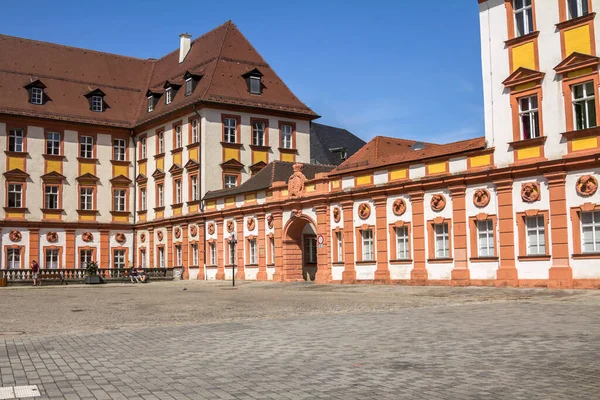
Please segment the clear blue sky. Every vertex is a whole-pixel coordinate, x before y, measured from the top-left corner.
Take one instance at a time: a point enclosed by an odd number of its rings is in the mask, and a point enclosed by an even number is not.
[[[478,7],[474,0],[439,0],[419,1],[397,0],[273,0],[251,1],[229,0],[205,1],[105,0],[100,2],[64,0],[50,1],[3,1],[0,33],[143,58],[159,57],[178,48],[178,34],[189,31],[194,38],[231,19],[300,99],[322,116],[317,122],[344,127],[366,140],[378,135],[442,142],[454,141],[483,135],[483,112]]]

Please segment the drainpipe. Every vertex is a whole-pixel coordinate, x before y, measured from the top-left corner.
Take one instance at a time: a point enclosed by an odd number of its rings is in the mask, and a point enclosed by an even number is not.
[[[134,190],[133,197],[133,218],[134,222],[133,229],[133,249],[132,262],[134,267],[136,267],[137,243],[136,229],[137,217],[137,185],[136,181],[137,173],[137,147],[135,135],[133,129],[131,129],[130,133],[133,143],[134,156],[133,157],[133,165],[134,173],[133,175],[134,179],[133,186]]]
[[[198,119],[198,125],[199,133],[198,137],[199,141],[198,155],[199,161],[199,177],[198,184],[199,196],[202,196],[202,176],[203,168],[202,145],[202,135],[201,122],[202,118],[196,108],[196,104],[194,102],[193,107],[193,112],[197,115]],[[203,216],[202,219],[203,223],[204,235],[203,247],[204,259],[203,271],[204,275],[204,280],[207,280],[206,261],[207,248],[206,247],[206,218],[204,215],[204,202],[201,198],[200,205],[200,210]]]

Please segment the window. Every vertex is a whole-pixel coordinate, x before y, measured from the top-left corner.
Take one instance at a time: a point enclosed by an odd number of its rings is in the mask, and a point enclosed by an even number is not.
[[[124,189],[114,189],[114,211],[121,212],[125,212],[126,210],[126,190]]]
[[[113,257],[113,268],[118,269],[123,269],[126,267],[125,260],[125,250],[114,250]]]
[[[145,136],[140,139],[140,158],[142,159],[146,159],[147,157],[147,139]]]
[[[126,141],[122,139],[116,139],[113,141],[114,151],[114,160],[119,161],[126,161]]]
[[[478,257],[495,257],[494,244],[494,225],[492,220],[484,220],[482,221],[477,221],[478,247]]]
[[[231,188],[233,188],[237,186],[237,175],[225,175],[224,178],[224,184],[226,189]]]
[[[521,124],[521,139],[526,140],[540,137],[538,106],[538,99],[536,94],[535,96],[527,97],[519,99],[519,112]]]
[[[182,203],[182,190],[181,179],[176,179],[175,182],[175,204],[179,204]]]
[[[164,187],[162,183],[157,185],[158,207],[164,207]]]
[[[233,118],[225,118],[224,121],[224,141],[227,143],[236,143],[236,136],[237,120]]]
[[[188,96],[192,94],[193,88],[193,80],[190,76],[190,78],[187,78],[185,82],[185,96]]]
[[[47,249],[45,253],[45,265],[46,269],[58,269],[59,267],[59,250],[57,249]]]
[[[139,263],[142,268],[145,268],[147,264],[146,259],[146,251],[147,250],[144,249],[140,250],[140,263]]]
[[[396,260],[405,260],[409,259],[409,234],[408,227],[404,226],[404,227],[395,227],[396,239]]]
[[[198,120],[195,119],[191,121],[191,142],[193,143],[197,143],[199,140],[199,125]]]
[[[90,136],[81,136],[80,139],[80,157],[83,158],[89,158],[87,159],[93,158],[94,137]]]
[[[97,112],[102,112],[103,110],[103,97],[101,96],[92,96],[91,101],[92,105],[91,110]]]
[[[197,175],[193,175],[190,177],[191,195],[191,201],[196,201],[199,199],[198,190],[198,179]]]
[[[84,250],[80,250],[80,268],[86,268],[87,263],[93,261],[93,250],[86,249]]]
[[[449,258],[449,230],[447,222],[442,224],[434,224],[435,246],[435,258]]]
[[[588,0],[567,0],[568,18],[571,19],[577,18],[589,14],[588,5]]]
[[[253,125],[253,142],[252,140],[253,145],[258,146],[264,146],[265,144],[264,138],[265,134],[265,123],[263,122],[254,122]]]
[[[158,146],[157,144],[158,150],[158,154],[163,154],[164,152],[164,133],[165,132],[161,131],[157,133],[158,142]]]
[[[337,258],[337,262],[342,262],[344,257],[343,256],[343,237],[342,232],[336,232],[336,244]]]
[[[164,247],[159,247],[158,250],[158,267],[161,268],[165,268],[165,258]]]
[[[178,149],[182,147],[182,127],[181,125],[177,125],[175,128],[175,148]]]
[[[281,128],[281,144],[282,148],[287,149],[292,149],[292,133],[293,129],[291,125],[282,125]]]
[[[94,189],[86,187],[87,188],[80,188],[80,210],[93,210]]]
[[[140,208],[142,211],[146,211],[147,209],[147,191],[145,187],[141,188],[140,189]]]
[[[269,238],[270,249],[271,259],[271,264],[275,264],[275,241],[273,237]]]
[[[45,186],[45,208],[48,209],[58,209],[59,207],[59,186],[51,186],[47,185],[49,186]]]
[[[10,248],[8,249],[7,250],[7,268],[10,269],[20,269],[21,267],[21,249],[17,248],[18,249]]]
[[[581,215],[582,243],[582,249],[583,253],[600,253],[600,211],[595,212],[582,212]]]
[[[181,245],[176,245],[175,247],[176,265],[178,266],[182,266],[183,262],[182,261],[182,249]]]
[[[49,155],[60,155],[60,133],[54,132],[48,132],[46,135],[46,154]]]
[[[582,84],[572,86],[575,126],[575,130],[579,130],[591,128],[596,126],[596,106],[594,88],[594,82],[587,82]]]
[[[526,227],[527,255],[546,255],[545,230],[545,224],[543,215],[537,215],[539,216],[529,217],[525,217]]]
[[[249,264],[253,265],[258,263],[257,260],[257,252],[256,239],[250,239],[249,242]]]
[[[9,146],[8,151],[13,152],[24,152],[24,133],[23,129],[11,129],[9,132]]]
[[[30,103],[35,104],[39,105],[43,104],[43,90],[42,88],[32,87],[31,90],[31,96]]]
[[[250,76],[249,80],[250,86],[250,93],[255,94],[261,94],[262,85],[261,84],[261,78],[258,76]]]
[[[192,255],[192,265],[194,266],[198,266],[199,261],[198,254],[198,246],[197,244],[193,244],[191,245]]]
[[[209,244],[210,256],[210,265],[217,265],[217,254],[216,243],[211,243]]]
[[[148,96],[147,101],[147,110],[148,112],[152,112],[154,109],[154,96]]]
[[[317,263],[317,245],[316,238],[314,237],[308,237],[306,238],[305,239],[305,263],[308,264],[313,264]]]
[[[10,208],[22,208],[23,206],[22,200],[23,192],[23,184],[8,184],[8,205],[6,205]]]
[[[362,243],[362,261],[374,261],[373,244],[373,231],[369,229],[361,231]]]
[[[515,28],[516,30],[515,35],[518,37],[526,35],[533,32],[533,17],[532,0],[514,0],[513,6],[515,18]]]
[[[167,88],[165,92],[166,96],[165,97],[165,103],[168,104],[166,105],[171,104],[172,100],[172,94],[173,96],[172,89],[173,88]]]

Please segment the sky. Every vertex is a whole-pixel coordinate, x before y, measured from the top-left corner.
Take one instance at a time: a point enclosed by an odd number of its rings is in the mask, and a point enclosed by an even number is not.
[[[1,34],[33,39],[142,58],[158,58],[178,48],[180,32],[189,32],[193,39],[231,19],[270,65],[299,98],[321,116],[316,122],[345,128],[367,141],[378,135],[442,143],[483,136],[483,105],[478,8],[476,0],[369,0],[264,0],[252,1],[228,0],[210,1],[100,0],[13,1],[3,0]]]

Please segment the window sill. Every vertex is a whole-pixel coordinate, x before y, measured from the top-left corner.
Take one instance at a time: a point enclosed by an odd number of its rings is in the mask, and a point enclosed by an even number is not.
[[[289,148],[285,148],[279,147],[278,149],[280,153],[288,153],[297,154],[297,149],[293,148],[287,149]]]
[[[194,142],[196,143],[191,143],[187,145],[186,146],[187,149],[191,149],[196,148],[200,146],[200,143],[198,142]]]
[[[579,253],[577,254],[572,254],[572,258],[576,260],[587,259],[600,259],[600,253]]]
[[[342,261],[336,261],[338,262],[333,262],[332,265],[335,266],[343,266],[346,264]]]
[[[138,161],[138,164],[143,163],[148,161],[148,160],[147,158],[143,158],[136,161]]]
[[[375,260],[361,260],[359,261],[355,261],[356,265],[370,265],[375,264],[378,262]]]
[[[129,216],[132,214],[128,211],[113,211],[115,210],[109,212],[114,216]]]
[[[178,209],[183,207],[183,203],[174,203],[176,204],[171,204],[171,209]]]
[[[242,147],[242,143],[234,142],[235,143],[227,142],[222,141],[221,144],[223,147],[240,148]]]
[[[259,267],[259,265],[257,264],[245,264],[245,267]]]
[[[543,136],[540,137],[531,139],[526,139],[510,142],[508,144],[513,147],[512,148],[516,150],[521,149],[526,147],[539,146],[544,145],[546,141],[547,137]]]
[[[594,127],[592,128],[585,129],[579,130],[574,130],[561,133],[562,136],[569,140],[594,136],[596,136],[600,135],[600,127]]]
[[[181,147],[171,150],[171,154],[173,155],[174,154],[178,154],[183,152],[183,147]]]
[[[558,23],[555,25],[559,30],[563,30],[574,26],[594,20],[595,16],[596,13],[593,12],[588,14],[575,18]]]
[[[137,213],[138,215],[142,215],[147,214],[147,210],[138,210]]]
[[[500,259],[497,257],[473,257],[468,259],[470,260],[468,261],[475,263],[494,262],[496,262]]]
[[[201,200],[192,200],[194,201],[189,201],[186,203],[188,206],[195,205],[199,205],[201,202]]]
[[[436,264],[451,263],[454,261],[453,258],[435,258],[431,259],[427,259],[427,262],[431,264]]]
[[[506,46],[509,47],[524,43],[532,40],[538,37],[540,32],[538,31],[534,31],[534,32],[507,40],[505,43]]]
[[[205,266],[208,268],[218,268],[218,265],[214,264],[210,264]]]
[[[41,211],[45,214],[62,214],[64,211],[64,209],[60,208],[55,209],[41,208]]]
[[[80,215],[97,215],[98,211],[99,210],[86,210],[78,209],[77,212]]]
[[[5,150],[4,152],[7,156],[14,157],[26,157],[30,154],[27,152],[21,152],[9,151]]]
[[[156,159],[161,158],[165,156],[165,155],[164,151],[163,153],[160,153],[153,156],[155,160]]]
[[[96,158],[77,157],[78,162],[83,163],[97,163],[98,159]]]
[[[265,265],[268,267],[275,267],[275,263],[271,263],[269,264]]]
[[[58,155],[44,154],[42,155],[45,160],[58,161],[62,161],[66,159],[67,158],[63,155]]]
[[[394,260],[389,260],[389,263],[392,264],[412,264],[413,262],[413,260],[411,259],[392,259]]]
[[[250,148],[255,151],[268,151],[272,148],[269,146],[259,145],[255,145],[253,144],[249,146],[251,147]]]
[[[5,212],[9,212],[22,213],[28,212],[28,208],[24,207],[18,207],[20,208],[12,207],[3,207],[5,211]]]
[[[521,261],[525,262],[536,261],[548,261],[552,258],[551,257],[550,255],[526,255],[522,256],[518,256],[518,260]]]
[[[165,206],[161,206],[159,207],[155,207],[152,209],[156,212],[157,211],[163,211],[165,210]]]
[[[131,163],[132,162],[124,160],[126,161],[114,160],[114,159],[110,161],[112,165],[125,166],[131,166]]]

